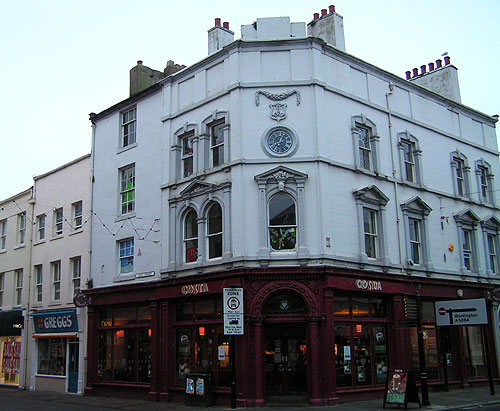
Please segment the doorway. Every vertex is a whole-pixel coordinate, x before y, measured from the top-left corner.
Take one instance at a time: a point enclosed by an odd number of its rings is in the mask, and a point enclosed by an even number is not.
[[[307,356],[306,325],[302,322],[294,322],[292,323],[268,323],[265,327],[265,341],[264,345],[265,357],[266,399],[268,403],[294,403],[307,402],[308,397],[307,382]]]
[[[77,393],[78,389],[78,374],[79,366],[78,368],[79,358],[79,343],[77,342],[75,343],[69,343],[69,350],[68,373],[68,392],[73,393]]]

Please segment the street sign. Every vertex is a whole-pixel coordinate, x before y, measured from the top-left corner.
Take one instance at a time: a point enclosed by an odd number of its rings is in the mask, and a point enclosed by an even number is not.
[[[435,303],[436,323],[439,326],[464,325],[475,325],[486,324],[488,323],[485,299],[466,299],[462,300],[440,301]]]
[[[243,292],[243,288],[223,288],[223,300],[224,322],[224,335],[244,335],[244,315]]]

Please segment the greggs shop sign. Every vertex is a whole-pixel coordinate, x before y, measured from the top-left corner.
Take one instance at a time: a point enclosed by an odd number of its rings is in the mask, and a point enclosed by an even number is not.
[[[32,313],[31,315],[34,320],[35,333],[39,334],[44,333],[55,333],[78,332],[78,325],[77,321],[76,310],[67,310],[65,311],[38,313]]]

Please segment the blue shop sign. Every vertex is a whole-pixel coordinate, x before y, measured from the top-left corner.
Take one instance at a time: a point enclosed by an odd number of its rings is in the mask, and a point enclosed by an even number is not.
[[[42,333],[55,333],[74,332],[78,332],[78,327],[76,310],[71,310],[54,312],[34,313],[30,314],[33,318],[34,322],[35,333],[39,334]]]

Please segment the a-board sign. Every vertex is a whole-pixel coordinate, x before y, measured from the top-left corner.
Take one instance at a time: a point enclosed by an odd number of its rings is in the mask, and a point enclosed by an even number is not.
[[[421,405],[415,381],[411,372],[398,369],[390,371],[387,376],[383,407],[385,409],[385,404],[391,404],[404,405],[406,410],[408,402],[414,402],[418,403],[421,409]]]
[[[486,303],[484,298],[478,299],[469,299],[445,301],[439,301],[435,303],[436,325],[439,326],[466,325],[474,325],[487,324],[488,322],[487,318]]]

